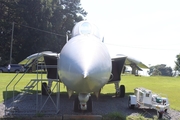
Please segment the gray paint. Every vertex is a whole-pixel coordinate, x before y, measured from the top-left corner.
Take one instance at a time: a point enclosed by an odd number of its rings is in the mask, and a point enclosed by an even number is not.
[[[112,67],[111,58],[108,51],[106,47],[98,38],[91,35],[78,35],[69,40],[69,41],[64,47],[61,52],[60,56],[58,59],[58,73],[62,81],[68,88],[77,92],[85,93],[99,91],[108,81],[111,73]]]

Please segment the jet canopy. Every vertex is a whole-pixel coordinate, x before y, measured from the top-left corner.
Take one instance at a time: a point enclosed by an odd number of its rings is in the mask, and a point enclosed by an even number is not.
[[[102,40],[102,38],[100,34],[100,32],[98,28],[98,27],[91,23],[87,21],[82,21],[78,23],[74,26],[74,27],[72,31],[72,37],[74,37],[80,35],[92,35],[96,37],[101,40]]]

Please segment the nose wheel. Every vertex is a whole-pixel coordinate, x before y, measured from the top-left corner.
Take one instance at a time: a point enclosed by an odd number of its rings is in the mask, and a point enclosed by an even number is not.
[[[78,98],[77,96],[74,101],[74,112],[78,112],[83,111],[92,112],[92,100],[90,96],[88,100],[86,103],[80,103],[79,99]]]

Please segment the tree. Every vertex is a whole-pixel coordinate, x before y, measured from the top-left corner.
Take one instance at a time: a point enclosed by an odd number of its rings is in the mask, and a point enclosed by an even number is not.
[[[152,73],[152,76],[159,76],[163,74],[158,70],[158,69],[154,69]]]
[[[166,65],[164,64],[159,64],[161,65],[152,66],[151,65],[149,74],[153,76],[158,76],[156,75],[160,76],[158,75],[165,76],[172,76],[172,68],[170,67],[166,67]]]
[[[6,64],[4,63],[8,64],[9,62],[10,49],[11,39],[12,24],[11,20],[15,17],[15,12],[10,8],[14,8],[14,6],[13,1],[3,0],[1,0],[0,3],[0,31],[1,35],[0,33],[0,50],[1,50],[0,54],[1,60],[1,64]]]
[[[0,48],[2,51],[0,52],[1,62],[0,64],[8,63],[9,61],[10,48],[11,40],[12,22],[15,22],[14,30],[13,49],[13,62],[19,62],[28,56],[34,53],[43,51],[48,50],[55,52],[60,52],[65,43],[65,35],[67,31],[72,29],[76,22],[83,20],[83,16],[86,16],[87,14],[81,6],[80,0],[62,0],[60,5],[58,0],[18,0],[14,1],[4,0],[0,0],[0,14],[1,12],[0,21]]]
[[[180,73],[180,54],[176,55],[175,68],[174,69],[175,71],[179,71]]]

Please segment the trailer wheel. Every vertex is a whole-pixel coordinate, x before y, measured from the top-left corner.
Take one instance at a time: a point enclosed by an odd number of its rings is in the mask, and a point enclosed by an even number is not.
[[[122,98],[125,97],[125,86],[124,85],[120,85],[120,96],[118,96]]]
[[[130,103],[131,99],[129,95],[128,100],[128,107],[131,108],[131,101]]]
[[[135,105],[132,105],[131,102],[131,97],[129,95],[128,102],[128,106],[130,109],[134,109],[135,107]]]
[[[162,119],[163,113],[158,111],[158,119]]]

